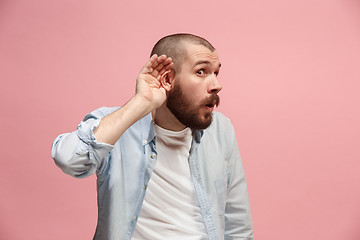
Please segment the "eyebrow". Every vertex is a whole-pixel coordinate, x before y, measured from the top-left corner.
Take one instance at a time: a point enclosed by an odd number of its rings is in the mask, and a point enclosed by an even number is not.
[[[194,65],[195,66],[203,64],[211,64],[211,62],[207,60],[201,60],[197,61]],[[222,67],[221,66],[221,63],[219,63],[218,68]]]

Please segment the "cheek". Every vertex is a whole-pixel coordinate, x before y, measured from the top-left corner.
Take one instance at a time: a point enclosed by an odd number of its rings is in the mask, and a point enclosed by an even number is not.
[[[187,75],[186,77],[182,76],[181,80],[179,81],[180,87],[182,91],[185,95],[188,100],[192,102],[190,103],[196,104],[200,103],[206,96],[207,90],[205,84],[204,79],[199,79],[198,77],[191,75]]]
[[[186,98],[188,103],[195,106],[199,104],[203,99],[202,100],[200,93],[199,95],[198,88],[197,90],[194,86],[193,88],[191,88],[187,90],[186,91]]]
[[[199,87],[195,87],[190,90],[190,98],[193,104],[196,105],[197,105],[204,100],[204,96],[206,96],[201,92]]]

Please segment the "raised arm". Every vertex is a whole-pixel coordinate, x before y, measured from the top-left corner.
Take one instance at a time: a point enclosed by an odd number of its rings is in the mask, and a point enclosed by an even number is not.
[[[136,87],[136,93],[132,99],[121,108],[116,110],[107,108],[98,109],[85,117],[84,121],[80,123],[76,131],[58,136],[53,143],[52,148],[52,156],[56,163],[65,173],[78,178],[86,177],[100,170],[104,167],[103,161],[111,150],[116,142],[127,129],[138,120],[163,104],[166,99],[166,91],[162,86],[161,81],[173,66],[172,59],[163,55],[159,57],[157,55],[153,55],[141,70],[137,78]]]
[[[137,121],[163,104],[166,99],[166,91],[161,85],[160,80],[173,66],[172,58],[167,58],[164,54],[158,57],[155,53],[149,60],[142,69],[137,77],[136,88],[136,95],[126,104],[122,108],[103,118],[94,133],[98,142],[107,143],[113,145],[129,127]]]

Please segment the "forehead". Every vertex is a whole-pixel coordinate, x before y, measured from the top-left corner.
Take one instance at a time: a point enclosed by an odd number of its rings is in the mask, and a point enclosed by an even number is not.
[[[185,47],[187,54],[186,59],[186,63],[190,64],[192,66],[199,65],[197,64],[205,63],[212,64],[217,66],[220,65],[220,60],[218,55],[216,51],[213,51],[213,52],[206,47],[202,45],[195,44],[189,43],[185,43]]]

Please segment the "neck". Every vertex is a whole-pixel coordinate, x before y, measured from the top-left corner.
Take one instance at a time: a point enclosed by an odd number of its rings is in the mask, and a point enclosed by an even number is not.
[[[186,128],[186,126],[181,123],[171,112],[166,106],[166,103],[163,104],[163,105],[152,112],[152,116],[155,123],[159,126],[165,129],[173,131],[180,131]]]

